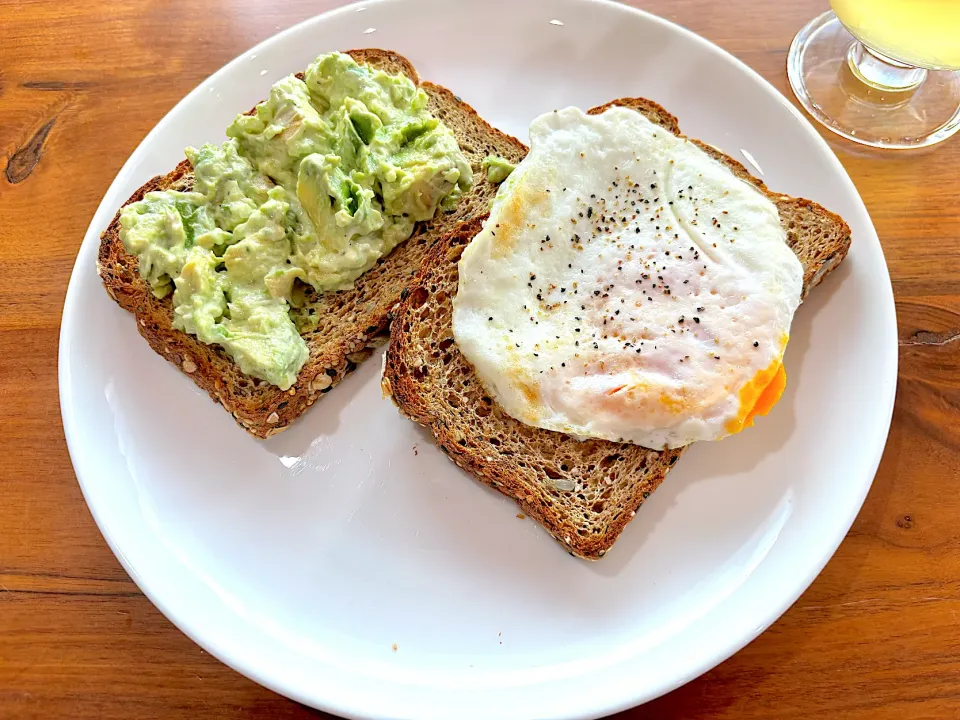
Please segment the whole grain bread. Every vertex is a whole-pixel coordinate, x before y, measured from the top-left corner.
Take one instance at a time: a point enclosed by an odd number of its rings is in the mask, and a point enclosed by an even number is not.
[[[656,451],[633,445],[592,439],[582,442],[564,434],[528,426],[505,414],[484,390],[471,365],[458,350],[452,332],[452,300],[458,289],[458,261],[463,250],[482,227],[483,217],[467,221],[431,250],[418,276],[397,309],[391,332],[391,343],[385,357],[382,386],[404,415],[431,430],[439,446],[455,463],[482,482],[513,498],[524,512],[542,524],[571,554],[588,559],[600,558],[610,549],[623,529],[679,459],[684,449]],[[772,192],[758,179],[750,175],[742,165],[712,147],[693,140],[709,154],[766,194],[777,206],[788,243],[803,264],[803,296],[842,261],[850,246],[850,229],[842,219],[813,202]],[[595,115],[615,104],[632,108],[680,137],[677,119],[653,101],[627,97],[590,110]]]
[[[414,235],[359,278],[352,289],[307,298],[307,304],[294,312],[312,329],[302,331],[310,354],[294,385],[287,391],[244,374],[224,351],[172,327],[172,298],[157,299],[139,273],[138,258],[127,253],[119,237],[119,211],[102,235],[97,264],[99,274],[109,295],[136,317],[137,329],[155,351],[174,364],[234,416],[237,422],[257,437],[265,438],[288,427],[322,395],[332,389],[385,339],[390,314],[404,288],[411,282],[431,246],[461,222],[486,212],[496,190],[481,170],[481,159],[493,153],[516,163],[527,153],[523,143],[491,127],[467,104],[444,88],[421,80],[410,62],[394,52],[375,49],[349,51],[359,63],[395,74],[402,73],[421,86],[429,97],[429,111],[450,127],[474,172],[474,184],[451,213],[438,213],[434,219],[417,225]],[[168,189],[187,190],[193,186],[192,168],[186,159],[166,175],[153,178],[134,193],[124,205],[140,200],[148,191]]]

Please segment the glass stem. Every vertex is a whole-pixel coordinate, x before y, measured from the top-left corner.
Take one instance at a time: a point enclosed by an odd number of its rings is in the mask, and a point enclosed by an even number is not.
[[[850,48],[847,58],[851,71],[863,82],[877,89],[898,92],[910,91],[919,86],[926,77],[928,71],[889,58],[857,41]]]

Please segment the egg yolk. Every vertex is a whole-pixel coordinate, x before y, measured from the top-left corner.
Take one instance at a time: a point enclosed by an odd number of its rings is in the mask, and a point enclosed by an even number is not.
[[[781,397],[786,385],[786,374],[781,361],[777,359],[766,369],[759,371],[740,391],[740,416],[728,423],[726,429],[731,434],[739,433],[742,429],[753,425],[754,418],[758,415],[767,415]]]

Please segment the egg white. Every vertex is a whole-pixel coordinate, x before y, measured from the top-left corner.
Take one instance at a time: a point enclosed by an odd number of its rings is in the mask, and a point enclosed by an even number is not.
[[[459,288],[452,307],[455,340],[489,393],[510,416],[533,426],[574,435],[634,443],[656,449],[721,438],[740,429],[746,410],[741,395],[744,388],[779,365],[801,294],[803,268],[789,247],[775,206],[767,197],[689,141],[671,134],[631,109],[615,107],[592,117],[573,107],[545,114],[530,124],[531,151],[502,186],[483,229],[466,248],[459,263]]]

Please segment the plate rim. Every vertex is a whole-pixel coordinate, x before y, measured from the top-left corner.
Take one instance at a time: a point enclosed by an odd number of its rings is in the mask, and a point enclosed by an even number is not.
[[[242,52],[209,75],[183,97],[150,129],[122,166],[106,190],[86,230],[70,275],[61,318],[58,353],[58,384],[61,418],[71,463],[86,504],[103,538],[130,578],[165,618],[194,642],[236,672],[281,695],[337,716],[363,719],[378,717],[363,709],[363,703],[337,703],[311,693],[301,686],[284,684],[244,658],[232,656],[169,607],[160,584],[156,586],[134,566],[113,535],[97,503],[91,502],[89,480],[83,479],[93,470],[80,462],[75,422],[79,422],[71,393],[73,378],[69,360],[71,337],[78,325],[80,276],[91,269],[86,264],[87,246],[99,242],[99,228],[108,212],[112,217],[113,205],[106,205],[116,186],[127,183],[137,162],[158,132],[178,110],[215,79],[227,73],[265,45],[272,44],[309,26],[359,9],[406,0],[366,0],[350,3],[305,19],[270,36]],[[575,718],[598,717],[632,708],[661,696],[693,680],[740,651],[779,619],[804,593],[835,554],[858,515],[873,483],[888,440],[895,402],[899,360],[896,311],[891,279],[881,243],[876,244],[886,273],[885,284],[880,277],[876,283],[884,290],[884,325],[891,322],[894,330],[889,352],[890,377],[883,380],[884,405],[882,438],[878,433],[866,477],[846,519],[834,528],[828,552],[818,559],[809,575],[799,578],[778,603],[767,603],[761,622],[732,643],[688,666],[688,670],[655,687],[624,688],[622,693],[602,704],[591,704],[590,709],[572,708],[572,713],[537,716],[545,718]],[[638,16],[642,22],[657,24],[682,35],[705,50],[724,56],[741,72],[752,78],[771,98],[792,113],[823,154],[837,176],[858,202],[874,238],[877,232],[857,188],[828,143],[798,109],[766,79],[732,53],[683,26],[642,9],[611,0],[571,0],[579,4],[597,6]]]

